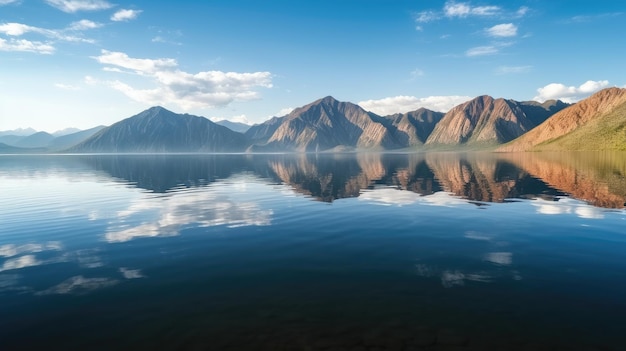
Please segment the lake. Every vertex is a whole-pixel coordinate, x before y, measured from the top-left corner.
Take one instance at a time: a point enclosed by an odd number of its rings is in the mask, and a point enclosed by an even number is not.
[[[362,154],[258,155],[0,155],[0,349],[129,350],[533,350],[623,350],[626,345],[626,153],[491,154]]]

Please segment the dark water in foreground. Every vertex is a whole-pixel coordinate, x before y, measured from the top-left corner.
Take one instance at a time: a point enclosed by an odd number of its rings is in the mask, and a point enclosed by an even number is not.
[[[436,155],[358,155],[0,156],[0,350],[40,349],[89,350],[508,350],[622,350],[626,348],[626,154]]]

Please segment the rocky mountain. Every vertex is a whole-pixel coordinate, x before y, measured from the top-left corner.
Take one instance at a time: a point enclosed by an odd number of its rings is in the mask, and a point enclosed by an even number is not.
[[[76,133],[81,131],[80,129],[71,127],[69,128],[65,128],[54,132],[51,134],[55,137],[59,137],[67,135]]]
[[[251,126],[245,133],[245,136],[255,144],[263,145],[267,143],[269,139],[279,127],[285,118],[286,117],[272,117],[271,119],[265,122]]]
[[[243,134],[235,132],[223,126],[218,125],[205,118],[186,114],[177,114],[161,107],[153,107],[136,115],[123,120],[103,129],[91,137],[68,150],[72,152],[232,152],[245,150],[247,142]]]
[[[347,102],[341,102],[329,96],[292,111],[282,120],[265,145],[255,145],[251,151],[276,151],[280,150],[307,151],[341,150],[348,149],[362,149],[379,150],[400,148],[406,145],[406,141],[398,141],[396,134],[396,129],[389,120],[364,110],[357,105]]]
[[[408,146],[423,145],[434,129],[436,125],[443,118],[444,114],[439,112],[432,111],[424,108],[417,109],[418,110],[402,114],[396,114],[384,117],[391,121],[392,125],[396,127],[399,133],[405,133],[408,137]]]
[[[500,98],[495,99],[490,96],[484,95],[457,106],[448,112],[436,126],[425,143],[430,146],[492,146],[510,141],[531,130],[553,113],[568,105],[561,102],[549,102],[545,104],[539,104],[535,102],[520,102]]]
[[[13,145],[22,148],[46,148],[51,141],[56,137],[46,132],[42,132],[38,132],[20,139]]]
[[[539,150],[626,150],[626,89],[614,88],[607,88],[576,104],[553,115],[538,127],[507,145],[502,146],[497,150],[507,152],[516,151]]]
[[[245,133],[251,126],[247,124],[244,123],[234,122],[226,120],[218,120],[220,121],[215,121],[216,124],[226,127],[236,132],[243,133]]]

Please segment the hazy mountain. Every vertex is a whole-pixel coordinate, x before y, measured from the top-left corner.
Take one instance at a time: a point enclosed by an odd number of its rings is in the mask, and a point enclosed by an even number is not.
[[[341,150],[354,148],[376,150],[400,148],[407,145],[407,140],[397,140],[396,130],[391,121],[372,113],[366,111],[359,106],[348,102],[341,102],[329,96],[302,107],[296,109],[286,116],[272,122],[279,123],[277,127],[268,139],[266,145],[258,145],[252,148],[253,151],[267,151],[284,150],[307,151]],[[272,131],[274,124],[270,127],[266,125],[268,131]]]
[[[614,88],[607,88],[576,104],[555,114],[538,127],[507,145],[500,147],[498,151],[554,150],[626,150],[626,89]]]
[[[223,126],[218,125],[203,117],[174,113],[161,107],[153,107],[136,115],[116,123],[100,131],[86,140],[68,150],[72,152],[222,152],[241,151],[245,150],[247,143],[243,134],[235,132]]]
[[[418,110],[402,114],[396,114],[384,117],[390,120],[397,129],[399,133],[404,133],[408,138],[408,146],[420,145],[424,144],[438,122],[443,118],[444,114],[439,112],[432,111],[424,108],[417,109]]]
[[[14,154],[35,153],[43,153],[47,150],[43,148],[27,148],[17,147],[5,144],[6,143],[0,143],[0,154]]]
[[[0,131],[0,136],[9,135],[24,136],[28,136],[36,133],[37,131],[32,128],[18,128],[18,129],[2,131]]]
[[[234,122],[226,120],[221,120],[219,121],[215,121],[214,123],[228,128],[232,130],[233,131],[241,133],[245,133],[251,126],[247,124],[238,122]]]
[[[468,145],[475,146],[490,146],[508,142],[531,130],[553,113],[568,105],[559,102],[549,103],[545,105],[529,102],[518,102],[513,100],[497,99],[484,95],[457,106],[448,112],[436,126],[425,144],[433,146],[439,146],[443,145],[450,146]]]
[[[54,136],[46,132],[38,132],[31,135],[25,137],[16,142],[14,146],[25,148],[46,148],[49,144],[54,138]]]
[[[81,129],[75,128],[69,127],[71,128],[67,128],[53,132],[52,135],[55,137],[59,137],[67,135],[76,133],[81,131]]]
[[[10,146],[15,146],[16,143],[20,140],[26,137],[27,136],[15,135],[0,135],[0,143],[3,143]]]
[[[55,138],[48,144],[48,148],[52,151],[61,151],[69,148],[87,139],[106,127],[107,126],[98,126],[93,128],[76,132],[69,134],[60,136]]]

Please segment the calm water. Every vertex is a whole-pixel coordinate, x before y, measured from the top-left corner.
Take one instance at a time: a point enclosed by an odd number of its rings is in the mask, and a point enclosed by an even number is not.
[[[626,342],[626,154],[467,155],[445,154],[414,155],[372,154],[342,155],[0,156],[0,350],[35,349],[95,350],[142,349],[211,350],[420,350],[470,350],[625,349]]]

